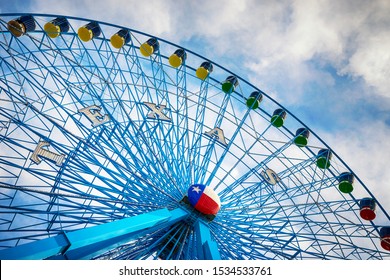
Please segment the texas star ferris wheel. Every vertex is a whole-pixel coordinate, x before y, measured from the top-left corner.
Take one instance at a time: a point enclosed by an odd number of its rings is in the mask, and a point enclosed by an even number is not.
[[[223,67],[193,52],[162,39],[125,27],[81,18],[36,14],[2,14],[0,25],[0,259],[390,259],[390,216],[374,195],[333,150],[295,116],[266,93]]]

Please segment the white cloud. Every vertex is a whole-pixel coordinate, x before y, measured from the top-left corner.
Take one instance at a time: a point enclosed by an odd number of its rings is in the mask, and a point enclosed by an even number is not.
[[[321,66],[329,65],[337,70],[342,75],[348,75],[354,78],[361,78],[374,89],[371,93],[390,97],[388,76],[390,72],[390,38],[389,21],[384,15],[390,13],[390,5],[379,1],[362,2],[361,5],[355,5],[350,1],[297,1],[292,4],[290,22],[285,29],[271,28],[274,32],[267,41],[268,49],[257,49],[257,54],[254,59],[248,63],[251,69],[259,73],[268,73],[277,69],[283,69],[282,75],[293,79],[285,79],[292,87],[300,84],[314,81],[319,78],[326,76],[326,70],[310,68],[310,62],[316,61]],[[253,39],[260,41],[263,34],[253,33]],[[274,80],[264,77],[271,84]],[[276,24],[271,21],[266,27]],[[324,82],[331,82],[329,79]]]
[[[342,69],[342,73],[347,73],[355,77],[362,77],[368,85],[373,86],[376,90],[377,93],[386,97],[390,98],[390,82],[389,78],[390,74],[390,30],[388,31],[382,31],[378,34],[375,34],[367,37],[361,45],[351,57],[348,64],[345,68]]]

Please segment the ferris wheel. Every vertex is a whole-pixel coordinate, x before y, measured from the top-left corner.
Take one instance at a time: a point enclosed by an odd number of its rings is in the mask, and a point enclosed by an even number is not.
[[[38,14],[2,14],[0,21],[0,259],[390,259],[390,217],[384,206],[334,151],[288,110],[259,88],[214,62],[191,51],[162,39],[126,27],[80,18]]]

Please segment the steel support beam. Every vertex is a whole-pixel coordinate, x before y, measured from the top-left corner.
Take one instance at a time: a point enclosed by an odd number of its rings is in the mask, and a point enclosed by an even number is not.
[[[197,246],[198,258],[202,260],[220,260],[221,258],[218,248],[217,243],[211,239],[211,235],[209,227],[203,222],[199,220],[195,223],[196,240],[197,244]]]
[[[0,251],[0,260],[13,259],[21,260],[24,259],[44,259],[48,258],[75,259],[86,259],[98,254],[103,251],[108,250],[120,244],[123,244],[144,234],[157,229],[170,226],[175,223],[182,220],[188,216],[187,212],[180,208],[172,210],[162,209],[132,217],[126,218],[108,223],[61,234],[57,236],[36,241]]]

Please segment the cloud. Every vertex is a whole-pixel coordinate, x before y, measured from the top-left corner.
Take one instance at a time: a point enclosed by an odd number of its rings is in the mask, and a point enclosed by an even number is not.
[[[268,34],[267,46],[256,49],[257,53],[253,60],[246,63],[254,72],[258,73],[263,80],[272,84],[274,80],[270,79],[268,73],[277,71],[285,77],[293,77],[285,80],[286,84],[278,89],[287,89],[297,87],[296,94],[300,94],[301,85],[324,78],[325,85],[332,85],[332,81],[327,73],[329,66],[336,70],[337,75],[352,78],[362,78],[367,85],[372,87],[371,94],[390,97],[388,77],[390,69],[389,52],[390,46],[389,19],[384,15],[390,11],[390,5],[382,1],[364,1],[356,5],[350,1],[298,1],[291,4],[290,20],[284,28],[271,28],[273,34]],[[258,40],[259,44],[263,34],[253,34],[253,41]],[[277,23],[271,22],[266,27],[277,25]],[[312,61],[316,61],[317,66],[313,67]]]
[[[343,68],[341,69],[341,73],[346,73],[354,77],[362,77],[368,85],[374,86],[374,93],[390,98],[390,81],[388,77],[390,76],[390,30],[388,31],[381,31],[377,34],[364,38],[363,42],[360,47],[351,57],[348,64]]]

